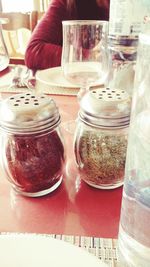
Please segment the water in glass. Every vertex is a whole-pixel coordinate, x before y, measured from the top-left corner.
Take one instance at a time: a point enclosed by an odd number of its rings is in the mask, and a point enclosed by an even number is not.
[[[121,215],[120,228],[119,232],[118,245],[119,258],[121,267],[150,267],[150,231],[149,229],[150,213],[150,142],[149,135],[150,137],[150,92],[149,88],[150,80],[150,68],[149,64],[150,60],[150,31],[139,36],[139,44],[137,56],[137,61],[135,71],[135,78],[133,94],[131,118],[126,164],[125,177]]]
[[[62,67],[64,75],[66,79],[75,84],[81,88],[77,97],[81,98],[88,90],[90,86],[97,84],[104,84],[107,74],[108,67],[107,52],[107,45],[108,21],[100,21],[77,20],[73,21],[63,21],[63,39],[62,62]]]

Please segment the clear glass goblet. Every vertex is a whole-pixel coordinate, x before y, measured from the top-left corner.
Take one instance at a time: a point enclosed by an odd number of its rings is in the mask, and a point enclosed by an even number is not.
[[[76,84],[80,89],[77,96],[80,101],[81,97],[88,91],[91,86],[103,84],[105,83],[108,73],[108,58],[107,47],[108,25],[108,21],[90,20],[71,20],[62,22],[63,28],[63,39],[62,60],[61,64],[64,75],[66,79],[72,83]]]

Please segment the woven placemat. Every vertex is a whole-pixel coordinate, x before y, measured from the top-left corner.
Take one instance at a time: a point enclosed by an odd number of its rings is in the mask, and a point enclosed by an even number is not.
[[[77,96],[79,89],[77,88],[70,88],[60,87],[56,87],[50,86],[52,87],[44,87],[37,91],[35,88],[35,92],[33,89],[34,92],[42,93],[45,94],[58,95],[73,96]],[[20,93],[29,92],[29,89],[25,87],[21,88],[12,88],[8,86],[1,86],[0,84],[0,93]],[[91,87],[90,90],[98,88],[103,88],[103,86],[94,86],[96,87]]]
[[[118,267],[117,252],[117,239],[102,238],[92,237],[79,236],[63,235],[49,235],[52,236],[54,238],[59,239],[65,241],[82,248],[99,258],[99,259],[103,261],[110,267]]]
[[[51,237],[60,240],[62,240],[71,244],[79,247],[87,251],[95,256],[102,261],[107,264],[108,267],[119,267],[117,253],[117,239],[103,238],[92,237],[80,236],[65,235],[47,234],[41,234],[46,237]],[[0,234],[14,234],[14,233],[6,232],[1,232]],[[16,234],[23,234],[21,233],[15,233]],[[29,233],[24,233],[27,234]],[[35,234],[37,233],[32,233]]]
[[[65,88],[61,87],[63,88],[55,87],[50,87],[48,88],[43,88],[39,91],[37,91],[44,94],[59,95],[65,95],[76,96],[78,92],[78,89],[72,88]],[[29,89],[27,88],[13,88],[13,89],[8,86],[2,87],[0,85],[0,93],[20,93],[29,92]]]

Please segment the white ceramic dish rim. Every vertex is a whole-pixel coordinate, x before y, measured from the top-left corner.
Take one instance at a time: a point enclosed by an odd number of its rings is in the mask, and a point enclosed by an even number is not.
[[[68,267],[72,266],[73,267],[79,266],[94,267],[106,267],[108,266],[93,255],[78,247],[61,240],[58,240],[47,235],[33,234],[0,234],[0,249],[1,247],[0,258],[1,266],[6,267],[42,267],[40,266],[48,267],[50,266],[61,267],[63,266]]]

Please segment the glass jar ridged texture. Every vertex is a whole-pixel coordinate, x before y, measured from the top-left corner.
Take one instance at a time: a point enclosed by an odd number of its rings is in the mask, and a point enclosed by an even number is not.
[[[84,181],[93,186],[101,188],[116,187],[122,185],[124,177],[124,171],[126,155],[127,141],[127,136],[128,132],[126,128],[125,129],[115,130],[113,129],[109,130],[103,129],[99,130],[94,128],[92,130],[90,126],[85,125],[81,122],[79,123],[76,135],[75,151],[77,163],[79,167],[80,172],[80,176]]]
[[[1,164],[6,175],[13,187],[17,192],[26,196],[36,197],[39,196],[44,195],[55,190],[60,185],[62,180],[65,156],[64,158],[64,151],[63,140],[60,128],[60,118],[58,110],[53,99],[43,95],[36,95],[28,93],[29,94],[20,94],[5,100],[2,104],[0,113],[1,117],[1,147],[2,151],[1,158]],[[7,112],[7,116],[3,117],[5,109]]]
[[[127,92],[117,90],[112,92],[110,88],[105,88],[91,91],[86,95],[81,102],[74,142],[74,149],[77,165],[79,170],[80,178],[90,185],[97,188],[106,189],[116,188],[122,185],[124,180],[124,173],[126,157],[126,152],[128,140],[129,112],[130,114],[130,97],[128,98]],[[109,98],[110,95],[113,98]]]

